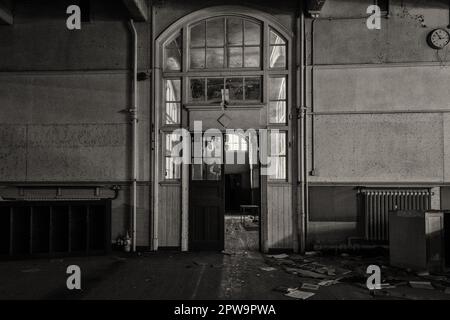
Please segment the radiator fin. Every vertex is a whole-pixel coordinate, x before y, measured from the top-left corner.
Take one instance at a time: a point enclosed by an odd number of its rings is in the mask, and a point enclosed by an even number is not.
[[[371,241],[389,241],[389,223],[388,219],[390,211],[401,210],[412,210],[425,211],[430,209],[431,203],[431,191],[428,189],[413,190],[415,189],[401,190],[396,189],[394,190],[365,189],[361,191],[363,201],[362,206],[364,213],[365,239]]]

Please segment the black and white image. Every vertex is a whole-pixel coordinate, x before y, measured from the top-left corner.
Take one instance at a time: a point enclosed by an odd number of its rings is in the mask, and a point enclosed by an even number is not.
[[[305,303],[314,300],[450,300],[450,2],[446,0],[186,0],[0,0],[0,300],[115,300],[180,301],[179,307],[171,308],[172,316],[202,318],[223,313],[227,315],[279,315],[276,302]],[[202,301],[231,302],[227,306],[195,305]]]

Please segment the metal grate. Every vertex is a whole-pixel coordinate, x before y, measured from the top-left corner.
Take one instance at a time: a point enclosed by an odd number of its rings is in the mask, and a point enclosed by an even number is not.
[[[362,199],[362,203],[365,231],[365,239],[371,241],[389,241],[389,223],[388,219],[390,211],[401,210],[418,210],[420,211],[429,210],[431,205],[431,193],[430,189],[371,189],[361,190]]]

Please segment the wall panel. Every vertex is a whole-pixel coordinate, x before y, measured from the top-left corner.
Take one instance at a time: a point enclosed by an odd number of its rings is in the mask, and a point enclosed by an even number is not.
[[[450,110],[450,92],[447,81],[450,77],[450,68],[444,68],[437,66],[390,66],[360,68],[351,66],[344,68],[319,68],[314,71],[314,112],[338,112],[349,111],[354,112],[389,111],[440,110]]]
[[[181,244],[181,185],[161,184],[159,191],[159,201],[158,234],[159,247],[179,247]]]
[[[269,184],[267,189],[268,223],[267,225],[268,229],[268,247],[271,249],[293,249],[293,234],[292,211],[292,192],[290,184]]]
[[[314,167],[317,175],[308,179],[312,182],[419,182],[438,183],[443,180],[444,143],[443,138],[443,122],[441,114],[369,114],[365,115],[350,115],[314,116],[314,150],[311,149],[311,138],[308,142],[309,167],[311,167],[311,155],[314,151]]]

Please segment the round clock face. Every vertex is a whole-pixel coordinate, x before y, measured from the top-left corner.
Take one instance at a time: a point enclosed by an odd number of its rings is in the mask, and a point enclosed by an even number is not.
[[[444,29],[437,29],[432,31],[429,35],[428,39],[429,45],[435,49],[442,49],[447,45],[449,44],[450,40],[450,34]]]

